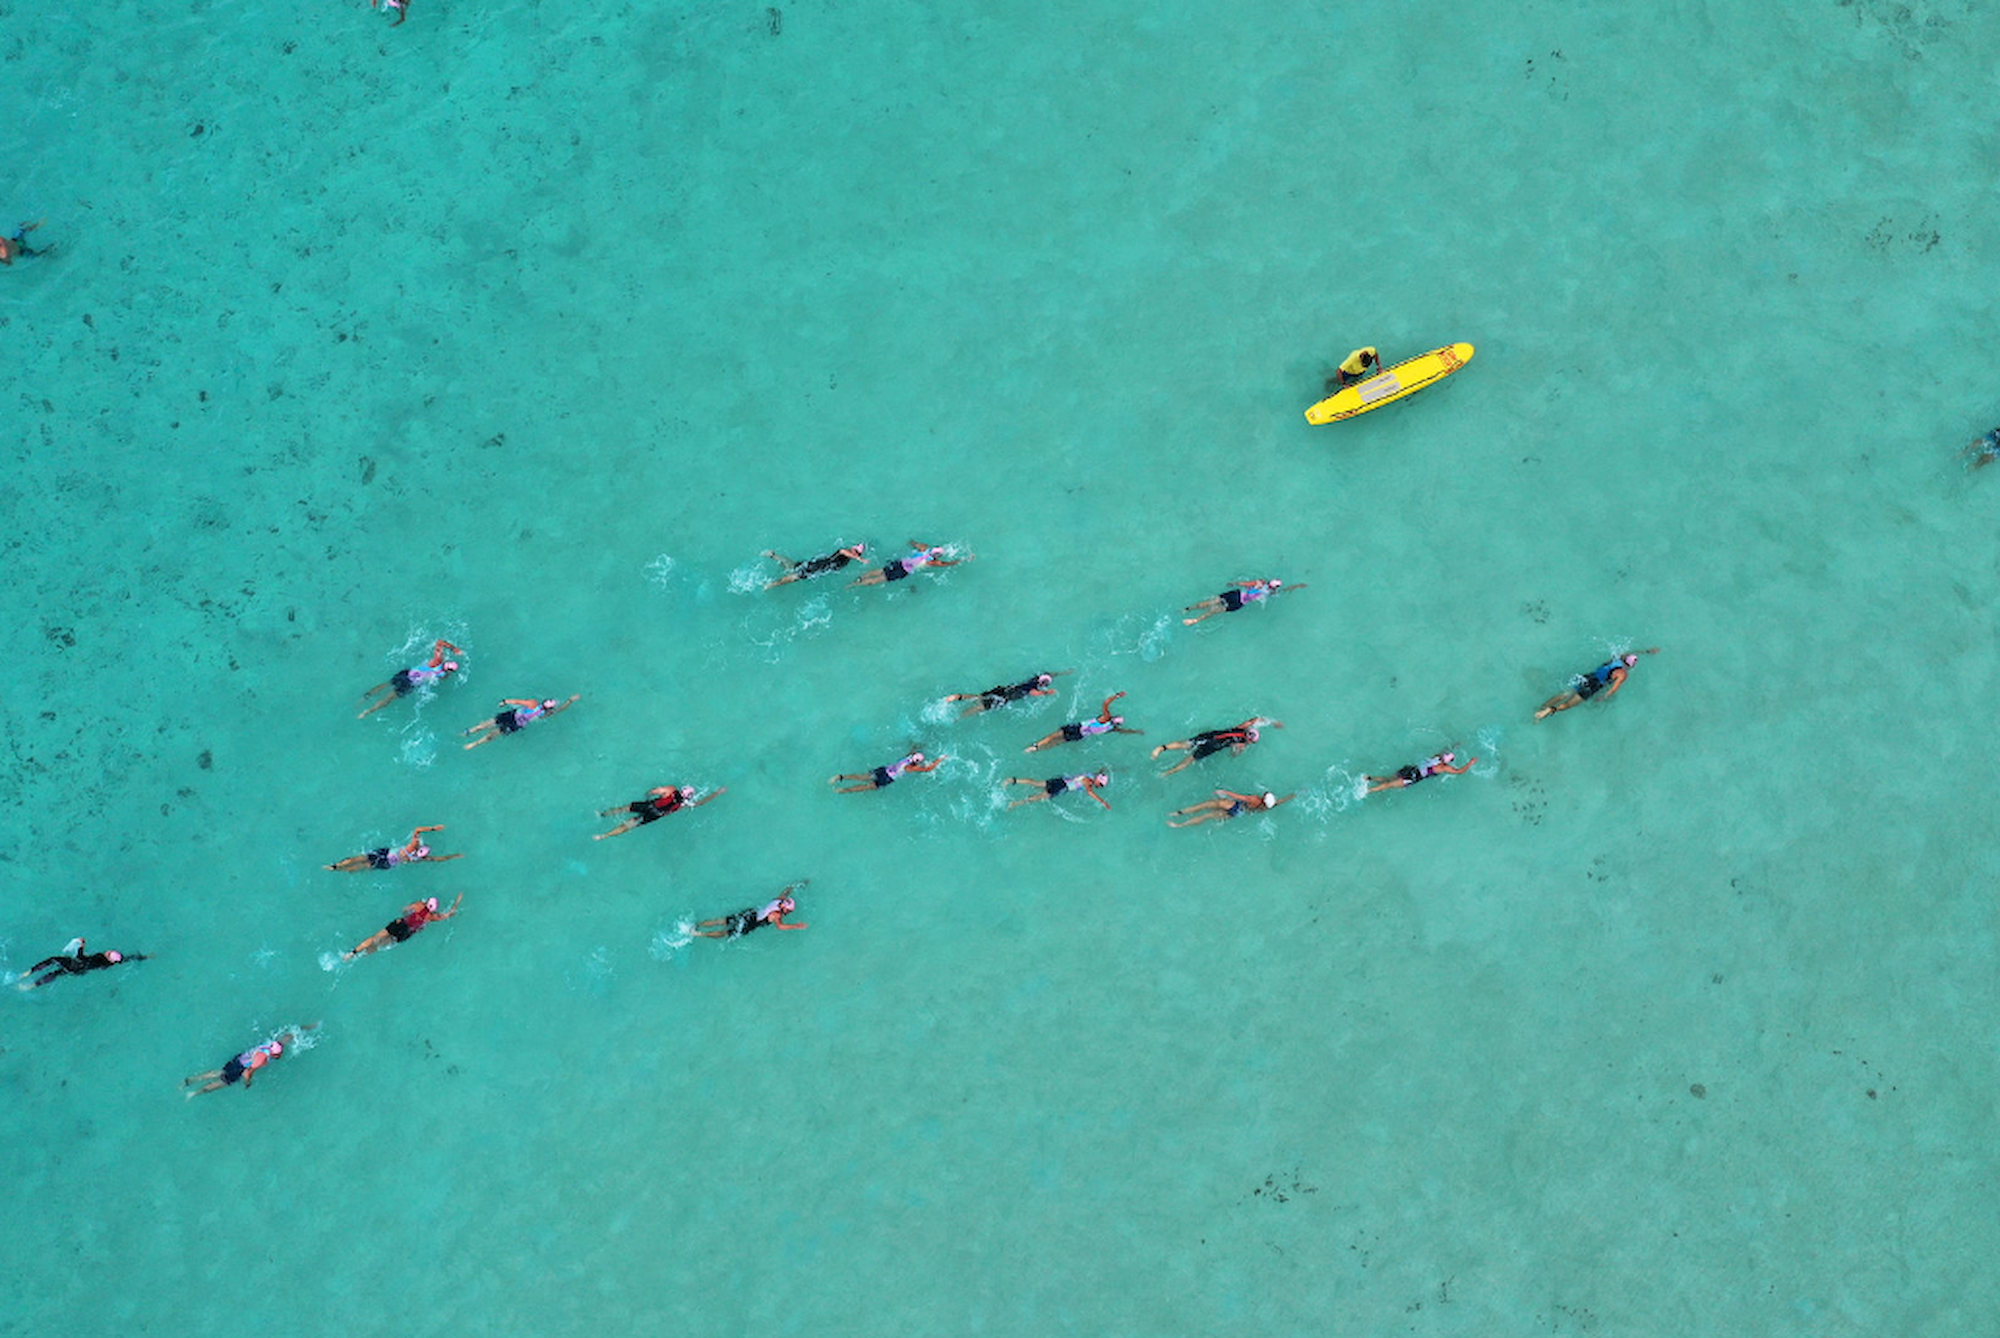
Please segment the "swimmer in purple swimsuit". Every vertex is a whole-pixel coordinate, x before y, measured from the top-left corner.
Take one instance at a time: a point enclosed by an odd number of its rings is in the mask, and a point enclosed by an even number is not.
[[[678,811],[697,808],[726,793],[727,786],[722,787],[696,800],[697,790],[692,786],[665,786],[652,789],[646,798],[599,812],[602,817],[624,812],[631,815],[620,825],[609,831],[595,835],[593,839],[600,840],[619,835]]]
[[[1455,765],[1455,752],[1447,751],[1400,768],[1394,777],[1365,776],[1371,784],[1364,794],[1371,795],[1387,789],[1404,788],[1435,776],[1462,774],[1479,761],[1476,757],[1469,757],[1464,765]]]
[[[974,702],[961,715],[968,716],[1030,697],[1056,695],[1052,686],[1053,678],[1073,672],[1072,670],[1039,673],[1032,678],[1013,685],[999,685],[975,694],[953,694],[942,699],[947,702],[969,701]]]
[[[1261,795],[1244,795],[1217,788],[1214,798],[1175,811],[1168,817],[1168,826],[1178,828],[1187,827],[1213,821],[1226,821],[1243,813],[1268,811],[1294,797],[1291,793],[1279,798],[1269,791]]]
[[[388,681],[366,690],[361,696],[367,697],[379,692],[386,694],[358,714],[362,719],[419,688],[442,682],[446,676],[459,670],[460,666],[456,661],[446,661],[446,651],[463,654],[462,649],[441,638],[435,642],[433,653],[427,665],[401,669]]]
[[[1534,719],[1538,722],[1551,714],[1569,709],[1601,693],[1607,702],[1622,687],[1638,659],[1638,653],[1628,652],[1613,658],[1586,674],[1578,675],[1570,688],[1550,698],[1535,712]],[[1639,653],[1650,655],[1659,653],[1660,647],[1652,647]]]
[[[1160,775],[1171,775],[1208,756],[1226,750],[1235,755],[1259,741],[1261,727],[1282,728],[1282,722],[1257,716],[1225,730],[1203,731],[1187,740],[1165,743],[1154,748],[1151,755],[1156,759],[1165,751],[1185,751],[1189,756]]]
[[[315,1022],[285,1029],[264,1042],[231,1058],[222,1067],[191,1075],[183,1080],[183,1087],[188,1088],[198,1082],[207,1084],[183,1094],[188,1097],[216,1091],[239,1082],[247,1089],[252,1085],[255,1073],[287,1052],[287,1046],[296,1044],[302,1032],[316,1028],[319,1024]]]
[[[1067,723],[1057,731],[1026,747],[1023,751],[1031,753],[1045,747],[1111,733],[1143,734],[1144,731],[1124,727],[1124,717],[1111,715],[1112,704],[1127,694],[1123,690],[1105,699],[1098,716],[1095,720]]]
[[[1028,795],[1009,803],[1009,809],[1028,803],[1045,801],[1065,792],[1080,790],[1087,793],[1108,810],[1110,806],[1098,791],[1109,784],[1110,778],[1108,771],[1101,770],[1093,774],[1056,777],[1044,780],[1031,778],[1006,778],[1002,783],[1039,786],[1042,792]]]
[[[887,787],[905,774],[918,774],[934,770],[948,758],[943,756],[927,761],[923,752],[912,752],[894,764],[874,768],[871,773],[856,773],[842,774],[831,777],[829,783],[840,787],[837,792],[844,793],[863,792]],[[859,781],[863,784],[840,786],[842,781]]]
[[[971,554],[965,558],[946,560],[944,547],[927,545],[911,539],[912,554],[889,563],[882,568],[867,573],[851,582],[849,588],[884,584],[903,580],[916,570],[927,567],[943,568],[953,566],[970,559]]]
[[[1287,586],[1279,579],[1274,578],[1265,580],[1237,581],[1233,588],[1195,605],[1187,606],[1186,612],[1200,612],[1198,617],[1182,619],[1184,625],[1192,625],[1219,614],[1234,612],[1282,592],[1306,588],[1304,583]]]
[[[427,825],[414,829],[406,845],[400,848],[378,848],[345,858],[336,863],[324,866],[327,870],[349,872],[370,869],[388,870],[402,864],[421,862],[443,862],[462,857],[462,853],[436,856],[422,840],[423,834],[443,830],[443,825]]]
[[[559,713],[579,699],[581,694],[574,694],[568,700],[559,702],[554,699],[502,699],[501,708],[495,715],[464,730],[462,734],[471,734],[481,731],[488,731],[463,747],[469,750],[503,735],[519,731],[539,719]]]

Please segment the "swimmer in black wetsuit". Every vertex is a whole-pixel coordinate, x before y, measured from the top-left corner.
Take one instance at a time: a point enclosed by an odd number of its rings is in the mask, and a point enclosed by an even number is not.
[[[629,812],[632,816],[611,831],[597,834],[592,839],[601,840],[621,834],[678,811],[700,807],[726,792],[726,785],[696,800],[695,786],[666,786],[653,788],[644,799],[601,811],[600,817]]]
[[[1435,776],[1462,774],[1479,761],[1476,757],[1469,757],[1464,765],[1455,765],[1455,752],[1448,751],[1426,758],[1421,762],[1404,766],[1393,777],[1367,776],[1370,786],[1365,793],[1371,795],[1386,789],[1404,788]]]
[[[1109,784],[1110,778],[1108,771],[1101,770],[1094,774],[1056,777],[1045,780],[1030,778],[1006,778],[1002,783],[1039,786],[1043,791],[1009,802],[1009,809],[1028,803],[1045,801],[1068,791],[1083,790],[1108,810],[1110,806],[1098,791]]]
[[[1247,747],[1259,741],[1261,727],[1283,728],[1282,722],[1256,717],[1227,729],[1201,732],[1187,740],[1171,742],[1157,746],[1151,753],[1155,759],[1164,751],[1186,751],[1189,756],[1160,775],[1171,775],[1208,756],[1225,750],[1238,755]]]
[[[1637,653],[1628,652],[1617,656],[1585,674],[1577,676],[1572,687],[1552,697],[1536,711],[1534,718],[1537,722],[1551,714],[1569,709],[1601,693],[1607,701],[1617,693],[1629,676],[1630,670],[1636,665],[1639,653],[1650,655],[1659,653],[1659,646]]]
[[[785,923],[783,917],[796,909],[792,892],[807,885],[810,880],[802,880],[783,889],[777,897],[760,908],[747,908],[731,915],[701,921],[694,932],[694,936],[709,938],[737,938],[768,925],[784,930],[801,930],[809,927],[804,923]]]
[[[1306,588],[1304,583],[1287,586],[1279,578],[1258,580],[1236,581],[1233,588],[1197,604],[1186,607],[1185,612],[1200,612],[1198,617],[1183,619],[1183,625],[1193,625],[1210,617],[1234,612],[1282,592]]]
[[[1216,789],[1214,798],[1174,811],[1168,818],[1168,826],[1178,828],[1187,827],[1213,821],[1225,821],[1246,812],[1268,811],[1294,797],[1291,793],[1280,798],[1269,792],[1259,795],[1248,795]]]
[[[433,854],[421,838],[425,833],[444,830],[443,825],[427,825],[414,829],[407,843],[401,848],[378,848],[345,858],[336,863],[324,866],[327,870],[349,872],[371,869],[386,870],[402,864],[421,862],[443,862],[462,857],[460,853],[440,856]]]
[[[86,954],[84,938],[76,938],[63,953],[41,960],[23,972],[17,988],[24,990],[36,989],[63,975],[79,975],[129,962],[147,960],[145,954],[126,954],[115,950]],[[37,972],[47,972],[37,977]]]
[[[464,746],[467,751],[503,735],[517,732],[537,720],[563,711],[580,698],[580,694],[574,694],[568,700],[559,702],[554,699],[503,699],[500,704],[502,708],[492,717],[464,730],[461,734],[471,734],[481,731],[488,731]]]
[[[809,579],[831,571],[836,571],[863,557],[866,551],[866,543],[857,543],[851,546],[841,548],[832,553],[802,562],[792,560],[774,551],[766,550],[762,555],[787,565],[791,569],[785,574],[766,583],[766,590],[797,581]]]
[[[388,681],[370,688],[360,695],[365,697],[380,693],[386,694],[359,713],[358,718],[364,718],[421,687],[441,682],[448,675],[459,670],[460,666],[456,661],[446,661],[446,651],[463,654],[462,649],[441,638],[436,640],[432,655],[427,665],[401,669]]]
[[[1010,686],[996,686],[981,693],[969,694],[952,694],[943,699],[947,702],[969,701],[974,702],[961,715],[968,716],[1033,696],[1055,695],[1052,684],[1054,678],[1074,671],[1065,670],[1038,674],[1033,678]]]
[[[50,248],[32,249],[26,243],[26,234],[39,228],[44,220],[38,220],[32,223],[21,223],[11,237],[0,237],[0,265],[12,265],[14,257],[31,258],[46,254]]]
[[[1096,720],[1066,723],[1057,731],[1026,747],[1024,752],[1031,752],[1063,742],[1079,741],[1084,738],[1113,733],[1143,734],[1144,731],[1124,727],[1124,717],[1111,715],[1112,704],[1127,694],[1121,691],[1105,699]]]

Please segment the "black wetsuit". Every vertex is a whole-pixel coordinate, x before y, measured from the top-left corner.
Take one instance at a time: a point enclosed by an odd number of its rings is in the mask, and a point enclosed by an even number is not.
[[[1580,699],[1587,700],[1609,684],[1614,673],[1619,670],[1628,669],[1621,658],[1611,661],[1599,666],[1588,674],[1583,676],[1574,690]]]
[[[855,560],[851,554],[845,551],[840,551],[793,565],[792,574],[800,578],[811,578],[829,571],[839,570]]]
[[[1200,759],[1221,751],[1237,747],[1248,742],[1248,734],[1241,730],[1209,731],[1198,734],[1190,741],[1190,753],[1193,758]]]
[[[628,804],[628,811],[638,816],[640,825],[644,825],[674,812],[684,806],[685,800],[677,788],[666,796],[652,797]]]
[[[120,960],[113,961],[108,952],[86,954],[64,954],[50,957],[30,967],[25,974],[32,976],[37,972],[48,971],[33,982],[38,987],[62,975],[79,975],[133,961],[146,960],[142,954],[121,954]]]
[[[997,686],[987,690],[980,695],[980,700],[988,709],[1023,699],[1033,695],[1044,687],[1041,674],[1036,677],[1011,686]]]

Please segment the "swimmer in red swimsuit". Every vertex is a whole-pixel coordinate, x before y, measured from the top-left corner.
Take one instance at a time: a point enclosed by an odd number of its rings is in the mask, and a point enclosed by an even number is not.
[[[1365,793],[1370,796],[1383,790],[1401,788],[1416,784],[1433,776],[1462,774],[1479,761],[1476,757],[1469,757],[1464,765],[1453,765],[1456,760],[1454,751],[1447,751],[1425,759],[1421,762],[1401,767],[1394,777],[1367,776],[1370,786]]]
[[[1246,812],[1260,812],[1272,809],[1294,797],[1291,793],[1280,798],[1269,792],[1258,795],[1247,795],[1216,789],[1214,798],[1174,811],[1168,818],[1168,826],[1178,828],[1187,827],[1213,821],[1225,821]],[[1175,821],[1178,817],[1186,820]]]
[[[1151,754],[1156,759],[1164,751],[1187,751],[1187,757],[1160,775],[1171,775],[1208,756],[1226,750],[1234,756],[1259,740],[1261,727],[1282,728],[1282,722],[1257,716],[1228,729],[1202,732],[1187,740],[1169,742],[1156,747]]]
[[[1304,583],[1286,586],[1282,580],[1274,578],[1266,580],[1237,581],[1234,587],[1216,596],[1186,608],[1186,612],[1200,612],[1198,617],[1183,619],[1183,625],[1193,625],[1210,617],[1233,612],[1282,592],[1307,588]]]
[[[461,892],[449,908],[440,912],[438,898],[432,897],[406,906],[403,914],[344,954],[341,961],[349,961],[358,956],[370,954],[391,943],[403,943],[427,925],[447,920],[456,914],[464,896]]]
[[[1098,791],[1109,784],[1110,778],[1108,771],[1101,770],[1096,773],[1057,777],[1044,780],[1031,778],[1006,778],[1002,783],[1028,785],[1041,787],[1041,791],[1010,802],[1009,809],[1025,804],[1045,801],[1068,791],[1080,790],[1088,794],[1107,810],[1111,807]]]
[[[831,777],[829,783],[840,787],[837,792],[844,793],[863,792],[887,787],[905,774],[920,774],[934,770],[949,758],[942,756],[927,761],[923,752],[913,752],[894,764],[876,768],[870,773],[848,773]],[[842,781],[860,781],[864,784],[839,786]]]
[[[446,661],[447,651],[463,654],[462,649],[441,638],[435,642],[432,656],[427,665],[400,670],[388,681],[370,688],[360,695],[367,697],[377,693],[384,693],[383,697],[360,712],[358,718],[364,718],[421,687],[438,683],[461,667],[456,661]]]
[[[481,731],[488,731],[464,746],[467,751],[501,736],[519,731],[536,720],[562,712],[581,697],[574,693],[568,700],[559,702],[554,699],[503,699],[495,715],[464,730],[462,734],[471,734]]]
[[[349,872],[370,869],[388,870],[402,864],[422,862],[443,862],[462,857],[462,853],[436,856],[422,840],[422,834],[444,830],[443,825],[428,825],[414,829],[406,845],[400,848],[378,848],[345,858],[336,863],[324,866],[327,870]]]
[[[601,811],[600,817],[627,812],[631,817],[610,831],[596,834],[593,839],[600,840],[619,835],[678,811],[700,807],[725,793],[727,787],[722,787],[698,799],[694,797],[698,792],[691,786],[665,786],[651,789],[646,798]]]

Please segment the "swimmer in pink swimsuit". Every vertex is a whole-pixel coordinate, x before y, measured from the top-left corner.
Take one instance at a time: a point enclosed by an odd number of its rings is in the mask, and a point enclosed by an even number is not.
[[[1219,614],[1234,612],[1284,591],[1307,588],[1303,583],[1287,586],[1279,578],[1264,580],[1237,581],[1233,588],[1195,605],[1187,606],[1186,612],[1200,612],[1198,617],[1183,619],[1183,625],[1192,625]]]
[[[367,697],[379,692],[386,695],[359,713],[359,718],[364,718],[394,701],[420,688],[442,682],[446,676],[459,670],[460,664],[445,659],[447,651],[463,654],[462,649],[441,638],[435,642],[433,653],[427,665],[400,670],[388,681],[366,690],[361,696]]]
[[[1029,753],[1064,742],[1071,742],[1110,733],[1143,734],[1145,731],[1124,728],[1124,717],[1111,715],[1112,704],[1127,693],[1120,691],[1105,699],[1098,716],[1095,720],[1069,723],[1037,742],[1027,746],[1024,751]]]
[[[971,559],[971,554],[965,558],[946,560],[944,547],[928,545],[911,539],[912,554],[896,560],[877,570],[869,572],[851,582],[849,587],[880,585],[906,579],[912,572],[925,567],[946,568]]]
[[[462,857],[462,853],[435,856],[421,838],[426,833],[444,830],[443,825],[428,825],[414,829],[406,845],[401,848],[378,848],[345,858],[336,863],[325,866],[326,870],[348,872],[370,869],[388,870],[402,864],[421,862],[443,862]]]
[[[1386,789],[1404,788],[1435,776],[1462,774],[1479,761],[1476,757],[1469,757],[1464,765],[1452,765],[1456,762],[1455,752],[1447,751],[1425,759],[1421,762],[1404,766],[1392,777],[1367,776],[1370,786],[1365,793],[1369,796]]]

